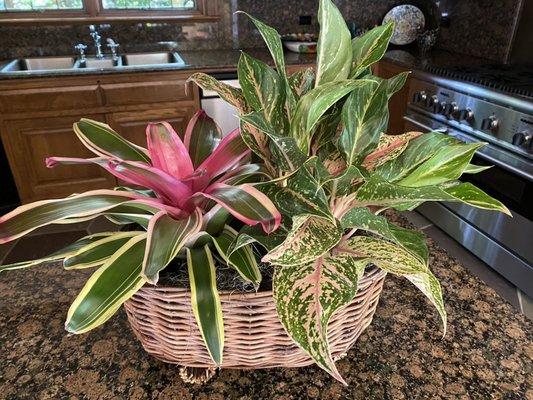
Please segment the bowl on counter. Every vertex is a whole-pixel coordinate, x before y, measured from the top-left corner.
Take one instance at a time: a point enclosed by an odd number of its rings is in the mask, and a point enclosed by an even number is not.
[[[304,33],[300,33],[296,34],[290,34],[282,36],[282,41],[284,45],[288,50],[299,53],[317,53],[317,47],[318,37],[316,34]]]

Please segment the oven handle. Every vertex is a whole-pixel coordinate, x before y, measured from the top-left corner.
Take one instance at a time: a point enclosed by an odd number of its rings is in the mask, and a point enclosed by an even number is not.
[[[509,171],[526,179],[533,182],[533,176],[527,172],[508,164],[503,162],[497,158],[489,154],[482,148],[476,152],[476,156],[478,156],[483,159],[505,170]],[[445,133],[458,139],[464,142],[475,142],[475,141],[459,133],[444,126],[435,129],[430,126],[423,123],[407,115],[404,115],[403,119],[419,127],[428,131],[434,131]]]

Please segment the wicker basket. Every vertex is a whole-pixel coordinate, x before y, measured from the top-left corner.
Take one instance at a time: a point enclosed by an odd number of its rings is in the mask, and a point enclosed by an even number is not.
[[[225,339],[222,368],[249,369],[280,367],[297,367],[309,365],[314,362],[287,335],[277,316],[271,292],[243,293],[221,292],[220,296],[224,318],[224,327]],[[129,300],[124,304],[132,329],[148,353],[164,362],[173,363],[188,367],[210,368],[214,366],[205,347],[191,310],[190,293],[187,289],[168,287],[143,287]],[[370,324],[378,302],[386,273],[374,268],[367,271],[361,280],[356,298],[349,304],[336,312],[330,320],[329,329],[329,339],[334,359],[342,357],[355,342],[364,329]]]

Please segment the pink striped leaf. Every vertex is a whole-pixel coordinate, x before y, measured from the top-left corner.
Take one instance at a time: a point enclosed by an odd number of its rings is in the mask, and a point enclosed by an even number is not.
[[[129,192],[106,190],[95,190],[62,199],[48,200],[39,201],[21,206],[0,218],[0,244],[8,242],[20,237],[40,227],[70,218],[78,218],[85,217],[100,213],[129,201],[139,198],[139,196]]]
[[[169,123],[164,122],[158,123],[151,123],[147,126],[146,131],[148,149],[153,166],[163,171],[177,179],[181,179],[193,173],[193,165],[187,149],[177,134]]]
[[[213,152],[220,142],[222,138],[222,133],[220,129],[212,118],[210,118],[204,110],[198,110],[189,122],[185,132],[184,143],[190,157],[195,168],[198,166]]]
[[[264,194],[249,184],[245,184],[237,186],[232,186],[220,183],[215,183],[208,187],[206,191],[202,193],[196,193],[187,204],[190,207],[207,199],[213,200],[229,211],[236,218],[248,225],[261,224],[265,232],[269,233],[275,230],[279,227],[281,220],[281,215],[269,198]]]
[[[149,221],[146,248],[143,262],[142,275],[147,281],[153,284],[157,283],[159,276],[159,272],[165,268],[177,255],[189,238],[200,231],[203,220],[201,211],[198,208],[186,218],[179,220],[172,218],[169,214],[164,211],[158,213]]]

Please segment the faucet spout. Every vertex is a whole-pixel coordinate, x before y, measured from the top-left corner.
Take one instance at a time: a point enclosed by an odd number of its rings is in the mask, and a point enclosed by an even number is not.
[[[89,26],[90,32],[90,34],[94,41],[96,52],[95,56],[99,59],[103,59],[104,57],[101,47],[101,37],[97,31],[95,25],[91,25]]]

